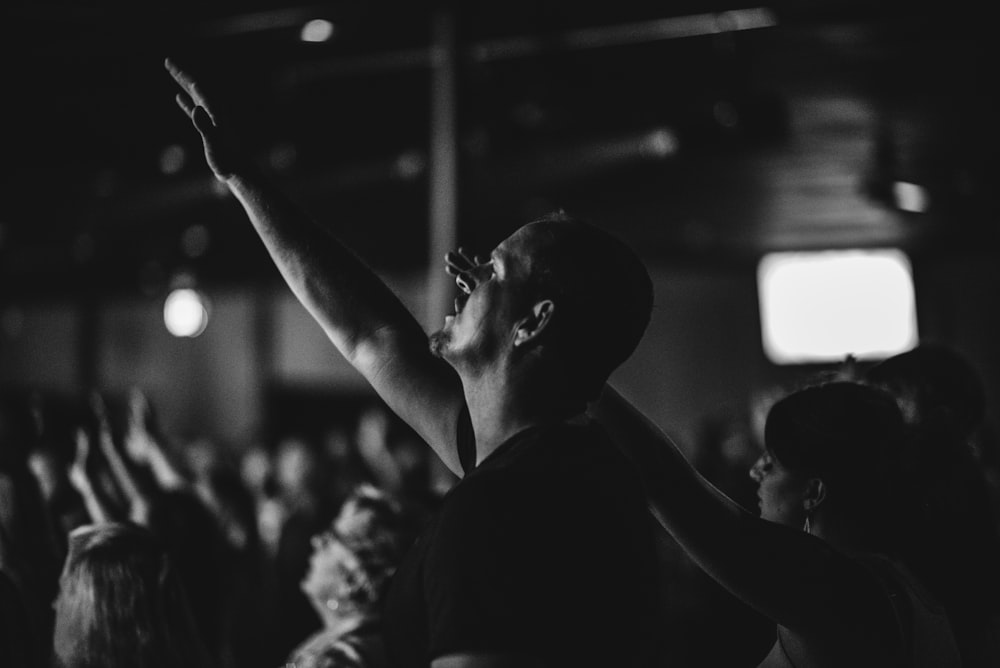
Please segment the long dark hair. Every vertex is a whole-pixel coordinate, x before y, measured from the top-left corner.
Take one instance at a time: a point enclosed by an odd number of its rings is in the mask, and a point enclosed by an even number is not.
[[[148,530],[128,523],[110,523],[82,527],[72,532],[69,541],[69,550],[61,580],[61,591],[57,601],[55,643],[56,665],[67,668],[206,668],[210,666],[204,646],[193,621],[185,593],[165,549]]]

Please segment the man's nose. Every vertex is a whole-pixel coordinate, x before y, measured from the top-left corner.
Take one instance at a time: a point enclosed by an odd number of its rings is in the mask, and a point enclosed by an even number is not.
[[[751,467],[748,472],[748,473],[752,480],[759,483],[762,479],[763,475],[762,468],[763,470],[763,463],[764,457],[760,456]]]

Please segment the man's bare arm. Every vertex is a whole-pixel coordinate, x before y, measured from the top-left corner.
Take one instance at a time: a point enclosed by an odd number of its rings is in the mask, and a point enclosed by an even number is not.
[[[376,274],[328,231],[306,215],[255,168],[226,135],[224,124],[196,80],[168,60],[165,65],[182,90],[176,99],[202,137],[207,162],[218,179],[227,185],[242,206],[293,293],[322,327],[337,349],[369,382],[386,403],[431,446],[455,474],[464,474],[457,453],[456,426],[464,401],[461,384],[453,370],[429,352],[427,335],[412,315]]]

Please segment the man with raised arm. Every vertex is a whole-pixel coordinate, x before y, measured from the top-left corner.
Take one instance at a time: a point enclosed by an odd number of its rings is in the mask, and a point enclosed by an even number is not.
[[[610,373],[632,353],[648,323],[652,301],[652,283],[635,253],[601,229],[560,214],[522,226],[483,259],[450,253],[447,264],[460,289],[454,313],[446,317],[442,329],[429,337],[384,283],[325,228],[308,218],[252,166],[227,135],[225,122],[195,79],[168,60],[165,66],[182,89],[176,99],[202,137],[209,167],[239,200],[289,286],[349,362],[368,380],[387,405],[411,426],[462,480],[452,489],[394,577],[386,604],[386,638],[394,665],[441,668],[552,666],[648,666],[657,607],[653,538],[643,498],[631,470],[599,426],[582,417],[588,401],[597,397]]]

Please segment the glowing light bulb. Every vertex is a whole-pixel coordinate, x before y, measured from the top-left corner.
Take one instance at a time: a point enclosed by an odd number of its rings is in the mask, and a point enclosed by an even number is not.
[[[164,301],[164,320],[166,327],[171,334],[177,337],[196,337],[204,331],[208,322],[208,309],[205,299],[197,290],[186,288],[173,290]]]
[[[300,40],[307,42],[324,42],[330,40],[334,33],[334,24],[327,20],[323,19],[315,19],[308,22],[304,25],[300,34]]]
[[[668,157],[677,153],[679,146],[679,142],[676,134],[669,129],[665,128],[659,128],[650,133],[646,138],[643,148],[644,152],[652,156],[661,158]]]

